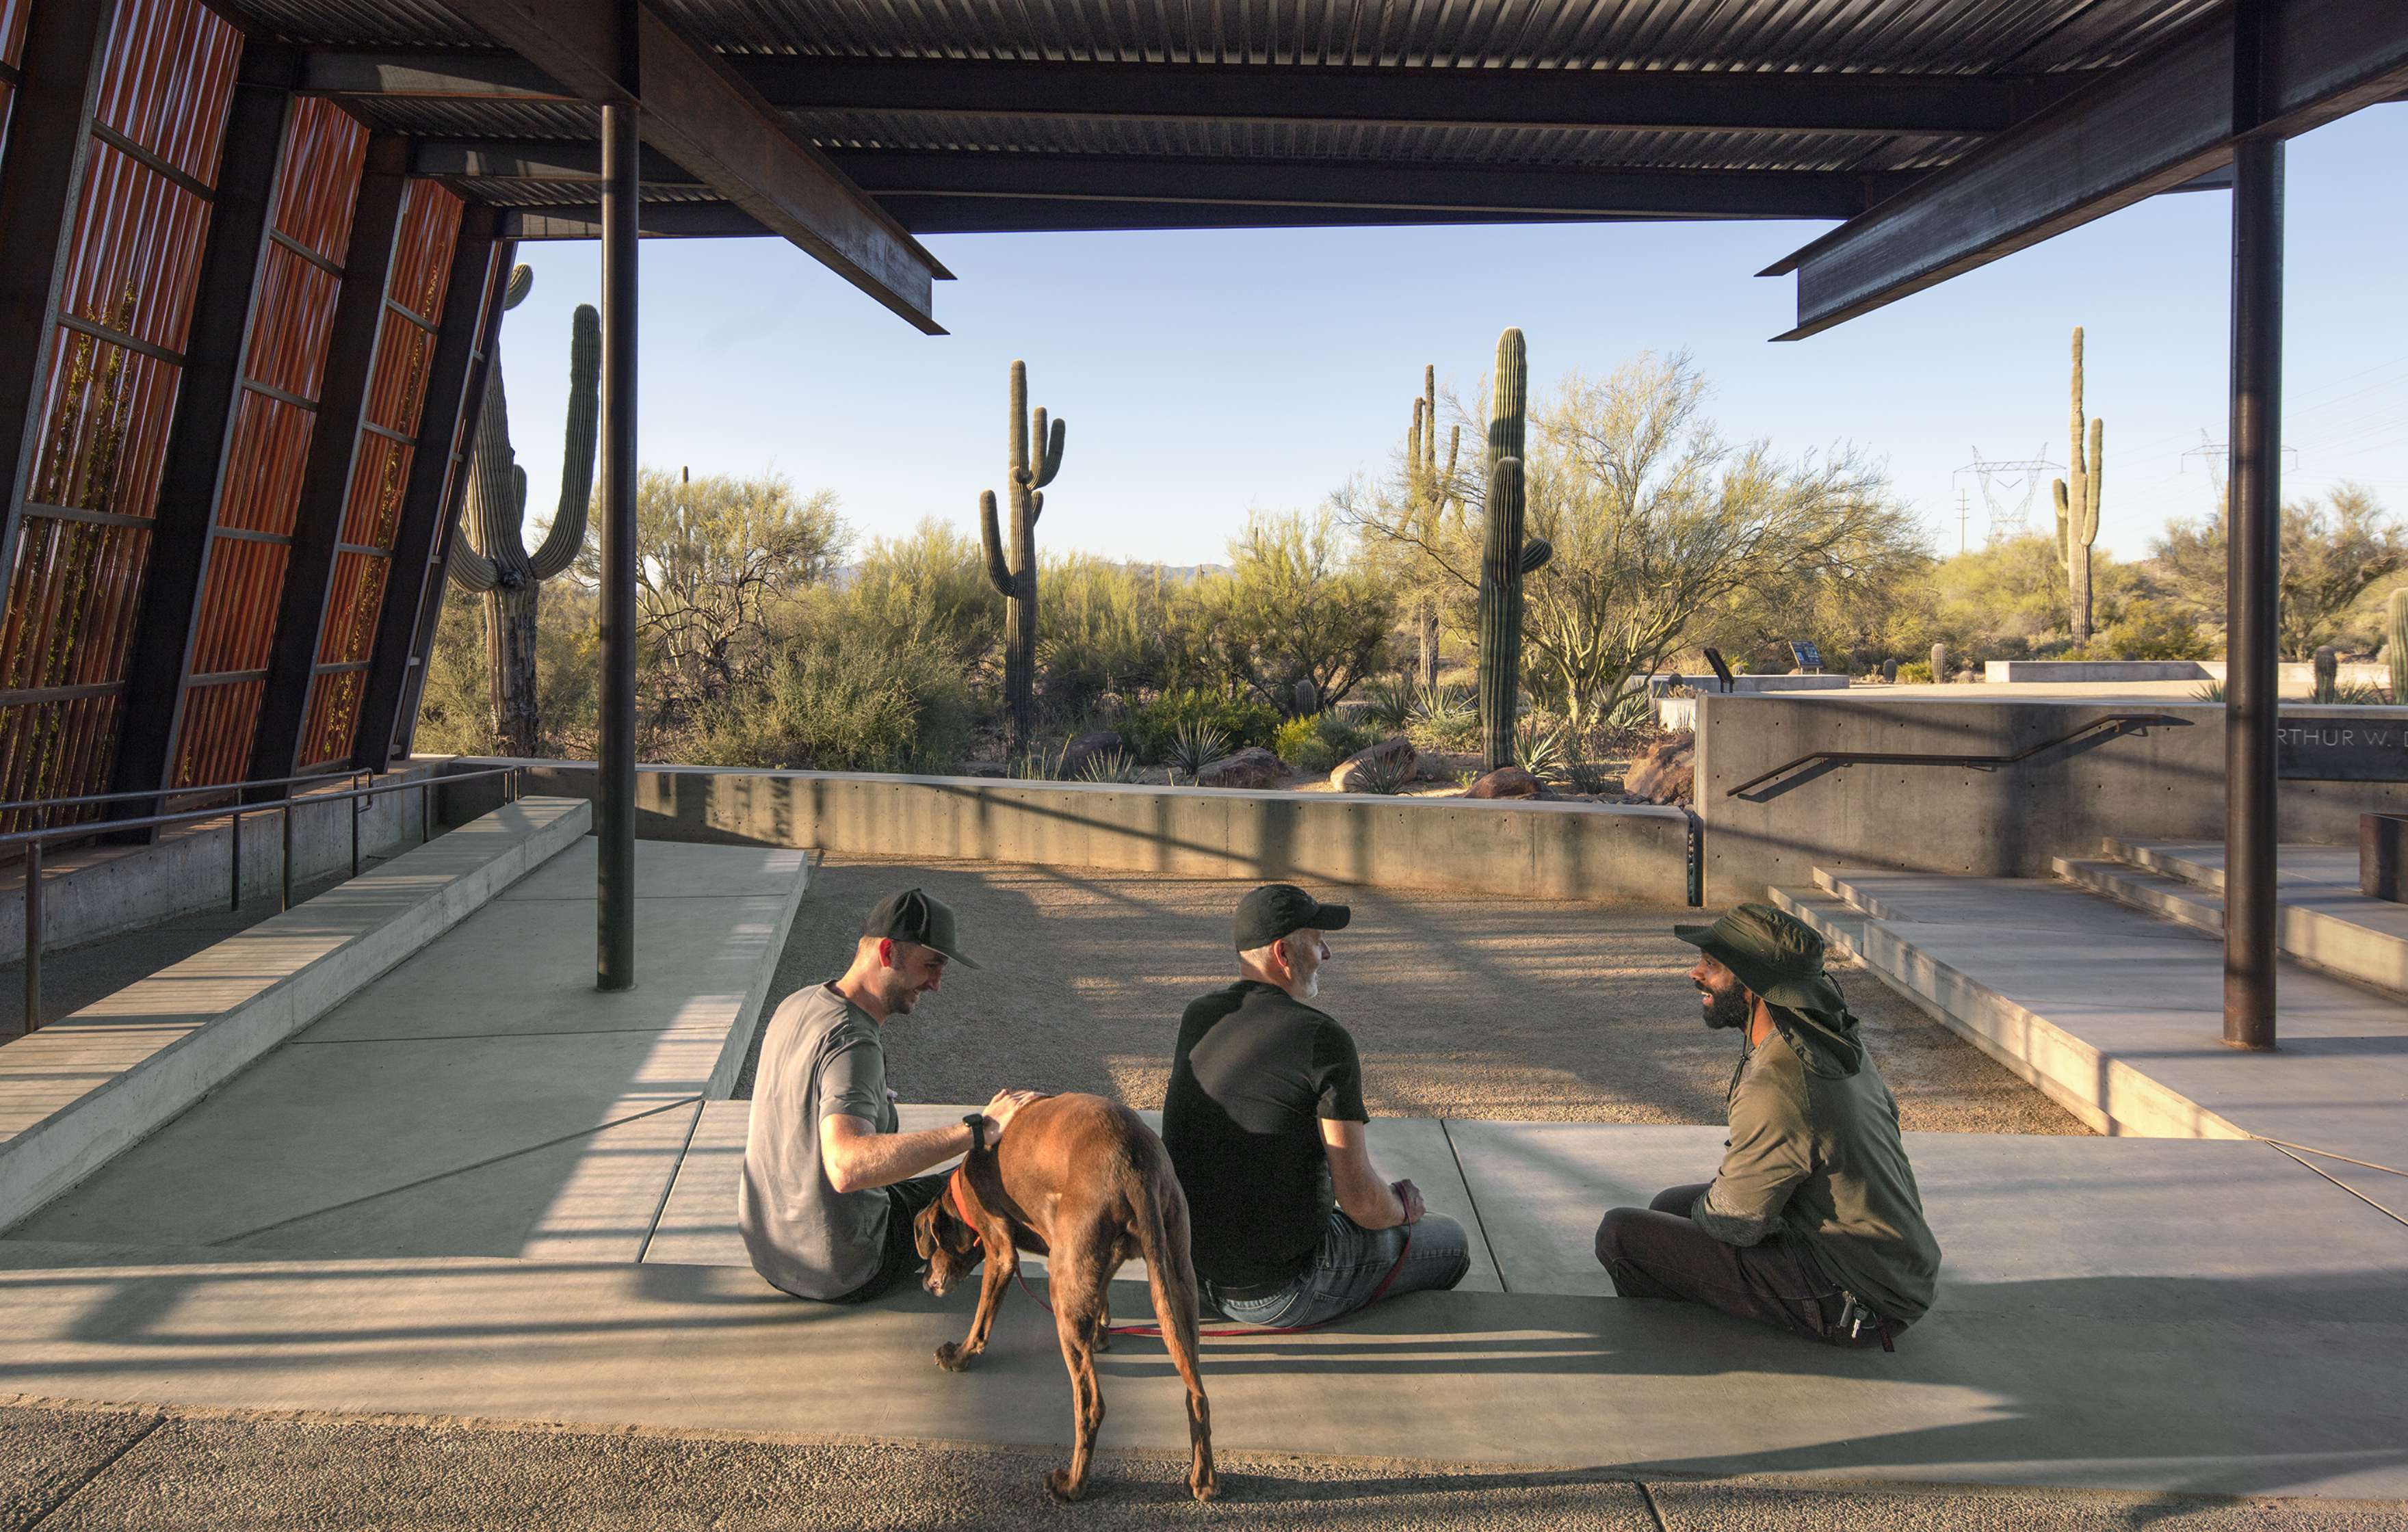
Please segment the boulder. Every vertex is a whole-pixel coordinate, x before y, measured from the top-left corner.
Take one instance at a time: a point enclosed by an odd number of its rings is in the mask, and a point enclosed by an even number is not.
[[[1656,743],[1633,762],[1625,778],[1626,792],[1648,802],[1662,805],[1685,805],[1692,801],[1694,782],[1694,735],[1683,731]]]
[[[1101,729],[1080,735],[1068,742],[1058,770],[1062,780],[1077,780],[1090,761],[1127,749],[1123,737],[1116,730]]]
[[[1542,795],[1542,784],[1529,772],[1519,766],[1508,765],[1483,775],[1471,783],[1463,795],[1469,798],[1493,799],[1532,799]]]
[[[1396,780],[1410,780],[1418,764],[1415,749],[1405,737],[1399,735],[1377,743],[1346,758],[1330,772],[1332,788],[1341,793],[1363,791],[1361,778],[1366,768],[1375,766],[1385,768],[1394,764]]]
[[[1285,778],[1288,768],[1273,752],[1261,747],[1248,747],[1207,767],[1201,773],[1197,786],[1226,788],[1260,788],[1273,786]]]

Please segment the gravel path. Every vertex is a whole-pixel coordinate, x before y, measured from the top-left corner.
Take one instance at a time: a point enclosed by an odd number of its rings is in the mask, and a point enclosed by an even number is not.
[[[1380,1115],[1672,1124],[1720,1123],[1737,1046],[1732,1034],[1705,1031],[1686,973],[1696,951],[1670,936],[1670,924],[1701,918],[1688,909],[1615,908],[1418,892],[1329,888],[1315,893],[1354,906],[1354,925],[1334,937],[1320,1002],[1354,1031],[1366,1065],[1368,1107]],[[816,871],[782,957],[769,1001],[842,970],[867,909],[888,890],[917,883],[954,907],[980,972],[963,972],[885,1038],[894,1086],[908,1101],[982,1102],[999,1085],[1102,1092],[1141,1108],[1160,1106],[1178,1015],[1187,1000],[1235,977],[1228,920],[1246,881],[1004,865],[830,858]],[[2086,1134],[2078,1121],[1856,966],[1837,971],[1911,1130]]]

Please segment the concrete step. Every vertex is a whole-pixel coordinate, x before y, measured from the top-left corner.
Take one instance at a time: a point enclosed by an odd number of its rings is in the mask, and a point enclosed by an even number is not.
[[[2052,880],[1986,879],[1828,866],[1816,870],[1817,895],[1776,888],[1774,897],[1830,938],[1846,940],[1878,976],[2103,1134],[2162,1138],[2258,1138],[2408,1177],[2408,1015],[2396,1001],[2286,961],[2281,977],[2280,1049],[2244,1055],[2221,1045],[2222,952],[2207,933],[2099,899],[2082,886]]]
[[[2278,852],[2278,947],[2305,966],[2397,995],[2408,996],[2408,908],[2369,898],[2357,891],[2353,847],[2282,847]],[[2128,905],[2220,937],[2224,926],[2222,846],[2211,843],[2130,841],[2110,838],[2105,845],[2114,860],[2053,858],[2057,875]]]
[[[0,1048],[0,1230],[17,1224],[182,1112],[294,1034],[313,1024],[585,835],[593,809],[583,799],[527,798],[485,816],[111,995],[63,1020]]]

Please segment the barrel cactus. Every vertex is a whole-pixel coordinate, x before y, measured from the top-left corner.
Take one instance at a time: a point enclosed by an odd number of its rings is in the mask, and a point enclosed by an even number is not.
[[[2391,592],[2386,602],[2386,651],[2390,672],[2390,701],[2395,705],[2408,705],[2408,587]]]
[[[1931,647],[1929,656],[1932,682],[1944,684],[1949,679],[1949,651],[1945,643],[1934,643]]]
[[[2085,443],[2084,329],[2077,325],[2072,332],[2070,447],[2070,479],[2054,481],[2057,555],[2068,575],[2070,628],[2075,642],[2086,642],[2092,635],[2092,552],[2099,532],[2104,420],[2090,419]]]
[[[591,305],[579,305],[572,314],[569,390],[559,498],[543,540],[531,554],[523,546],[527,477],[514,463],[499,347],[492,356],[469,459],[464,533],[452,540],[448,567],[452,581],[462,589],[484,594],[493,728],[502,753],[536,754],[541,738],[535,661],[540,584],[568,570],[584,543],[597,443],[600,349],[598,311]],[[533,283],[529,266],[513,269],[503,297],[505,310],[523,302]]]
[[[1044,408],[1036,409],[1033,422],[1036,459],[1031,458],[1031,424],[1025,363],[1015,359],[1010,369],[1010,455],[1007,490],[1010,520],[1008,561],[994,491],[982,491],[980,501],[983,547],[990,581],[1007,599],[1005,650],[1005,690],[1014,752],[1024,749],[1034,734],[1033,694],[1037,642],[1038,564],[1033,533],[1043,507],[1043,490],[1058,473],[1065,446],[1066,423],[1057,418],[1050,422]]]
[[[1479,594],[1479,692],[1484,765],[1490,771],[1513,763],[1513,733],[1517,715],[1524,577],[1542,567],[1553,553],[1545,538],[1524,538],[1526,471],[1526,361],[1524,336],[1518,328],[1507,328],[1498,339],[1488,440],[1485,533]]]

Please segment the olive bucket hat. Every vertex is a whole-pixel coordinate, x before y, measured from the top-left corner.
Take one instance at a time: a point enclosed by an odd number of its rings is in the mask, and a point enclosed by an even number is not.
[[[1755,902],[1739,904],[1711,924],[1675,925],[1672,934],[1722,962],[1751,991],[1769,1004],[1808,1012],[1843,1009],[1845,1002],[1834,982],[1824,972],[1826,947],[1822,938],[1800,921],[1771,905]]]

